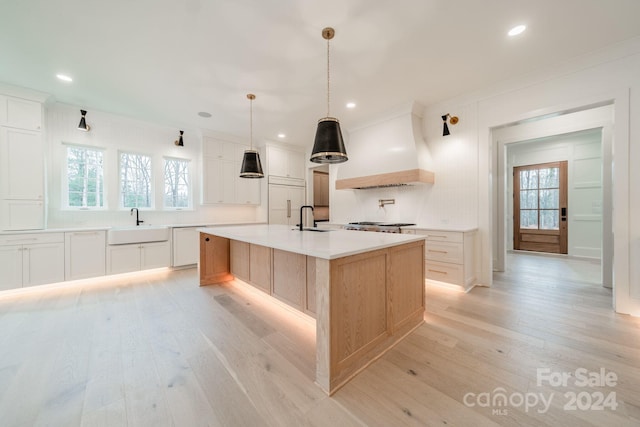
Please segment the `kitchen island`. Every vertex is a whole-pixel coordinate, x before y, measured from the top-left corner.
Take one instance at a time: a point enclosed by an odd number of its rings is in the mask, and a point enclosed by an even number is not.
[[[210,285],[234,279],[240,279],[316,319],[316,383],[330,395],[423,322],[424,308],[424,238],[420,236],[338,230],[322,231],[300,231],[284,225],[252,225],[244,226],[200,228],[200,285]]]

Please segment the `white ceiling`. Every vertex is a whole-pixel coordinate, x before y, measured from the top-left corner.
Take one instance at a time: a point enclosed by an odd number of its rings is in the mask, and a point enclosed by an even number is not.
[[[333,26],[337,33],[331,44],[331,115],[338,117],[345,128],[396,106],[414,100],[427,105],[559,63],[573,57],[640,35],[640,0],[315,0],[0,0],[0,81],[53,94],[57,101],[81,106],[89,110],[101,110],[185,129],[201,128],[249,138],[249,92],[257,94],[254,103],[254,139],[275,139],[278,132],[287,133],[286,142],[311,146],[318,118],[326,116],[326,42],[321,35],[322,27]],[[526,33],[510,39],[505,32],[520,22],[528,26]],[[75,79],[70,85],[55,78],[56,73],[66,73]],[[214,115],[207,120],[196,115],[201,110]],[[357,102],[357,108],[349,110],[344,107],[347,101]]]

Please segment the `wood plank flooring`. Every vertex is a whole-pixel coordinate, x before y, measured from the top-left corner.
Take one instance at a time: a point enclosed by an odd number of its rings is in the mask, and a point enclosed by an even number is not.
[[[0,296],[0,426],[405,426],[640,426],[640,319],[616,314],[611,309],[612,294],[598,284],[599,264],[522,254],[509,254],[509,271],[495,275],[493,288],[476,288],[467,294],[437,287],[427,286],[425,323],[329,399],[314,383],[315,328],[312,320],[265,298],[263,294],[236,282],[199,288],[196,269],[109,278],[53,289],[41,289],[27,294]],[[603,369],[617,376],[614,386],[580,387],[575,374],[579,367],[592,374]],[[538,368],[556,376],[563,372],[574,373],[566,385],[538,384]],[[589,410],[601,394],[615,393],[616,409]],[[572,392],[577,396],[575,411],[565,409]],[[539,399],[551,399],[548,409]]]

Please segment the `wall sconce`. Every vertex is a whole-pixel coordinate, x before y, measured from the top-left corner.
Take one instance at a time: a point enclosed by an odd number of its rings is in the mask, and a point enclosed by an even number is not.
[[[81,112],[81,119],[77,128],[79,130],[86,132],[90,131],[90,129],[91,129],[89,125],[87,125],[85,116],[86,116],[87,111],[85,110],[80,110]]]
[[[449,123],[452,125],[456,125],[460,119],[456,116],[452,116],[448,113],[440,117],[443,119],[443,136],[451,135],[450,134],[449,129],[447,123],[447,118],[449,118]]]
[[[180,135],[178,140],[174,141],[174,144],[177,146],[184,146],[183,139],[183,133],[185,132],[181,130],[179,131]]]

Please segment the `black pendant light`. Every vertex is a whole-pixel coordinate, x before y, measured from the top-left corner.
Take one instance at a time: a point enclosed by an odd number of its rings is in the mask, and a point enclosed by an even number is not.
[[[240,178],[263,178],[264,174],[262,168],[258,150],[254,150],[252,144],[252,103],[255,98],[255,94],[247,94],[247,97],[250,101],[250,149],[244,151],[243,160],[240,173]]]
[[[347,161],[348,159],[338,119],[330,116],[330,60],[329,41],[335,36],[335,29],[328,27],[322,30],[322,37],[327,40],[327,117],[323,118],[319,120],[310,161],[316,163],[341,163]]]
[[[85,110],[80,110],[81,112],[81,119],[77,128],[77,129],[82,131],[87,132],[90,130],[90,126],[88,125],[87,125],[85,116],[86,116],[87,111]]]

